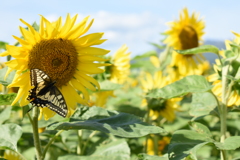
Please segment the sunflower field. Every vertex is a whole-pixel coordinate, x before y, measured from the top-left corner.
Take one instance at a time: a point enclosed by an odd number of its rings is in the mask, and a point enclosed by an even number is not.
[[[71,16],[69,13],[64,21],[61,16],[57,21],[51,22],[40,14],[40,22],[29,23],[20,18],[23,26],[20,26],[21,37],[14,36],[16,43],[11,45],[4,41],[0,42],[0,57],[6,57],[6,61],[0,64],[0,106],[0,160],[120,160],[240,160],[240,130],[238,126],[240,107],[240,34],[233,32],[235,40],[225,40],[225,49],[219,48],[213,45],[205,45],[203,39],[205,24],[204,20],[195,12],[189,13],[187,8],[183,8],[177,20],[167,23],[170,28],[166,31],[162,31],[165,37],[159,44],[151,44],[156,47],[156,51],[151,51],[132,57],[130,48],[125,44],[121,44],[118,50],[109,55],[110,50],[98,47],[105,42],[104,33],[87,33],[94,23],[89,16],[77,23],[78,15]],[[214,63],[209,62],[204,53],[211,53],[217,57]]]

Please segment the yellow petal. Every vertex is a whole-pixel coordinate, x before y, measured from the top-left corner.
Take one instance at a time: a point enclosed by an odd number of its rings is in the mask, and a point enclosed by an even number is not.
[[[83,95],[84,98],[87,102],[89,99],[89,94],[87,90],[85,88],[80,82],[73,78],[71,81],[71,83],[73,86],[75,88],[80,91]]]
[[[7,66],[13,69],[18,70],[22,70],[23,71],[27,69],[28,67],[27,68],[28,61],[25,59],[14,59],[12,60],[4,63],[7,65]]]
[[[88,47],[84,48],[75,46],[76,49],[80,56],[81,55],[104,55],[110,52],[110,50],[100,49],[102,48]]]
[[[96,89],[90,82],[86,80],[82,77],[76,72],[76,74],[74,74],[74,76],[77,80],[78,78],[79,83],[80,83],[85,87],[93,91],[96,91]]]
[[[65,38],[74,39],[75,39],[81,36],[83,32],[85,26],[89,17],[90,16],[86,17],[79,23],[69,32],[67,34],[65,37]]]
[[[27,43],[30,43],[32,45],[36,44],[36,42],[33,34],[29,31],[22,27],[19,27],[22,34],[25,40],[29,42]]]
[[[95,45],[95,42],[99,43],[98,42],[102,37],[104,33],[91,33],[93,34],[89,34],[80,38],[75,41],[73,41],[74,46],[89,47],[87,46]]]

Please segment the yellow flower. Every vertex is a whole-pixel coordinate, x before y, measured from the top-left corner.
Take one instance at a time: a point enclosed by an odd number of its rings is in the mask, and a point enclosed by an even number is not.
[[[13,151],[9,150],[5,150],[4,153],[3,159],[4,158],[8,160],[23,160],[23,159],[20,155]]]
[[[228,107],[239,106],[240,104],[240,92],[238,88],[240,87],[237,85],[236,85],[232,87],[232,91],[231,92],[228,99],[227,104]],[[212,74],[214,75],[209,76],[209,81],[214,83],[211,85],[215,86],[212,88],[213,93],[217,96],[219,100],[223,99],[221,98],[222,94],[222,82],[221,80],[217,80],[217,78],[216,74]]]
[[[72,19],[68,13],[65,23],[63,25],[61,16],[56,22],[50,22],[42,16],[40,21],[39,32],[21,18],[21,22],[29,28],[20,27],[23,39],[13,36],[21,45],[20,47],[8,45],[7,47],[7,51],[2,53],[1,56],[11,55],[14,59],[10,61],[6,62],[6,64],[9,68],[7,74],[16,69],[16,74],[12,83],[7,87],[19,87],[18,95],[13,102],[12,105],[19,101],[21,106],[27,105],[30,102],[27,100],[28,92],[32,87],[30,83],[30,69],[36,68],[43,71],[54,81],[56,81],[55,85],[61,91],[68,106],[68,117],[74,112],[77,103],[83,104],[87,104],[89,97],[88,89],[95,91],[100,88],[99,83],[90,75],[104,72],[104,70],[98,67],[107,66],[109,64],[99,63],[99,61],[107,61],[99,57],[108,53],[108,50],[101,49],[92,46],[102,44],[106,39],[101,39],[104,33],[95,33],[83,35],[88,31],[94,21],[92,20],[87,24],[89,17],[84,18],[81,22],[75,24],[78,15],[72,16]],[[40,108],[40,115],[43,114],[46,121],[56,113],[45,107],[46,108]],[[79,90],[82,94],[81,95],[77,94]]]
[[[130,52],[127,52],[128,48],[126,45],[123,45],[114,55],[112,59],[113,66],[112,64],[111,69],[111,74],[110,81],[115,82],[113,83],[123,84],[126,80],[130,73]]]
[[[158,57],[154,56],[150,56],[150,60],[153,65],[157,68],[160,68],[160,61]]]
[[[174,98],[170,99],[166,99],[168,100],[162,99],[152,99],[148,101],[148,106],[150,109],[150,116],[152,120],[156,120],[160,116],[165,118],[168,121],[172,122],[175,118],[175,111],[178,111],[180,107],[177,103],[183,99],[181,98]],[[170,83],[168,82],[166,78],[162,76],[162,72],[160,71],[156,71],[153,76],[149,73],[146,73],[146,76],[143,80],[142,78],[141,81],[142,87],[145,92],[147,92],[152,89],[161,88],[165,86]],[[142,101],[145,102],[147,101]]]
[[[164,42],[165,43],[169,45],[175,49],[180,50],[190,49],[196,47],[200,46],[199,45],[202,41],[202,37],[204,33],[203,30],[205,26],[205,25],[202,19],[198,20],[198,14],[194,13],[191,15],[188,14],[188,9],[186,8],[185,7],[180,15],[180,19],[172,22],[169,22],[170,28],[171,26],[170,30],[166,31],[165,34],[168,35]],[[199,74],[198,75],[202,73],[204,68],[199,66],[200,63],[200,65],[206,61],[205,57],[201,54],[183,55],[178,53],[174,51],[172,55],[172,59],[171,66],[173,67],[177,67],[179,71],[179,73],[183,75],[183,76],[195,74]]]
[[[221,78],[218,73],[221,72],[221,64],[219,59],[217,59],[215,60],[216,64],[213,66],[215,73],[211,74],[213,75],[208,76],[208,80],[214,83],[211,85],[215,86],[212,88],[213,93],[218,97],[219,101],[220,100],[222,99],[222,82],[220,78]],[[227,104],[228,107],[239,106],[240,104],[240,93],[239,86],[238,82],[236,83],[234,83],[231,89],[231,92],[228,99]],[[233,42],[238,43],[236,44],[240,44],[240,35],[237,33],[233,33],[237,36],[236,37]],[[230,42],[231,44],[232,42],[227,40],[225,42],[226,48],[227,50],[231,50]],[[231,66],[229,69],[230,74],[232,73],[233,75],[232,74],[233,78],[235,75],[234,75],[236,71],[234,73],[234,71],[232,72],[232,70],[236,70]],[[240,67],[239,61],[239,57],[237,60],[237,63],[235,63],[235,67]],[[224,54],[224,52],[219,52],[222,57],[225,58],[227,57]]]
[[[150,106],[151,108],[149,116],[150,116],[152,120],[156,120],[159,117],[164,117],[167,121],[172,122],[174,121],[176,117],[175,112],[178,111],[179,111],[180,105],[179,107],[178,102],[182,100],[182,98],[171,98],[173,99],[164,100],[160,100],[157,105]],[[156,101],[156,99],[153,99],[153,101]]]
[[[115,91],[111,90],[113,91],[103,91],[97,92],[92,95],[93,99],[91,102],[91,106],[105,107],[107,100],[109,97],[115,97],[115,96],[113,92]]]
[[[147,154],[150,155],[155,155],[155,147],[157,152],[156,154],[158,155],[162,155],[162,153],[167,145],[170,143],[170,138],[165,136],[160,140],[156,137],[152,135],[149,139],[148,137],[147,144]]]
[[[167,77],[168,81],[174,82],[179,80],[184,77],[181,73],[180,75],[180,72],[178,68],[179,67],[173,66],[167,66],[166,69],[166,71],[168,75]]]

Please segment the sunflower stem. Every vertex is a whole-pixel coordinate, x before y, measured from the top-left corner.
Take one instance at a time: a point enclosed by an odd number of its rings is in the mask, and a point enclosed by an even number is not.
[[[44,150],[42,154],[42,160],[44,160],[46,154],[48,149],[52,143],[53,143],[56,138],[57,137],[65,130],[60,130],[60,132],[59,130],[55,136],[54,134],[54,136],[48,143],[44,149]]]
[[[97,132],[98,131],[93,131],[89,136],[82,150],[82,153],[81,154],[83,155],[86,149],[86,147],[87,147],[90,140]]]
[[[220,118],[221,128],[220,135],[221,133],[220,141],[221,143],[225,143],[224,142],[226,138],[227,127],[226,123],[227,117],[227,104],[229,93],[228,85],[228,81],[227,77],[230,64],[229,61],[222,69],[222,99],[222,103],[220,111]],[[227,159],[227,155],[225,150],[221,150],[221,160],[225,160]]]
[[[27,115],[29,119],[32,126],[33,126],[33,122],[32,118],[28,112]]]
[[[77,153],[79,155],[81,155],[81,151],[82,153],[81,149],[82,145],[81,147],[82,137],[82,130],[78,130],[77,132],[78,136],[78,140]]]
[[[144,150],[145,152],[146,154],[148,150],[148,140],[150,136],[151,135],[146,135],[145,146]],[[149,123],[150,119],[150,109],[148,105],[147,110],[146,124],[147,123]]]
[[[39,138],[38,125],[38,107],[34,107],[33,110],[32,124],[33,132],[34,143],[36,151],[37,160],[43,160],[42,153],[41,142]]]

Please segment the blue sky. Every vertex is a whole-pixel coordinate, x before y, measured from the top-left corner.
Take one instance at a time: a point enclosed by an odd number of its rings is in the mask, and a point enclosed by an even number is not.
[[[227,1],[220,0],[214,1],[200,0],[202,1],[184,0],[123,0],[119,1],[101,0],[89,0],[85,1],[79,0],[26,0],[10,0],[1,2],[0,15],[1,20],[0,31],[0,41],[5,41],[11,44],[15,42],[12,35],[20,36],[19,25],[24,26],[19,20],[21,18],[30,23],[39,22],[40,18],[39,13],[52,21],[61,16],[65,18],[68,12],[72,15],[79,14],[79,21],[84,17],[90,15],[90,18],[94,18],[95,20],[89,33],[96,32],[105,32],[104,38],[109,39],[100,47],[111,50],[111,55],[120,47],[124,44],[128,46],[133,56],[155,49],[148,43],[150,42],[159,43],[163,37],[160,34],[168,29],[166,22],[172,21],[179,17],[179,13],[184,7],[188,7],[190,12],[195,11],[199,13],[201,17],[205,20],[206,24],[204,40],[220,40],[233,39],[234,37],[231,31],[234,31],[240,34],[240,22],[239,18],[240,12],[240,1],[231,0]]]

